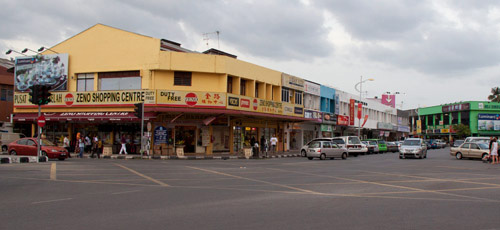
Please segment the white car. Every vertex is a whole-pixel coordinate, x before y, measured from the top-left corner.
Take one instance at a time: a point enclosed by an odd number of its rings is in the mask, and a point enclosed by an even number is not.
[[[368,150],[367,146],[363,144],[357,136],[341,136],[337,138],[342,138],[346,144],[346,147],[349,153],[349,155],[352,155],[356,157],[360,154],[363,155],[367,153],[369,151]]]

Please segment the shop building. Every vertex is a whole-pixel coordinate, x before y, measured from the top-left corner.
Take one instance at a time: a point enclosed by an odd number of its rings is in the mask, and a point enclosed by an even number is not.
[[[321,137],[333,137],[337,122],[337,117],[335,113],[336,109],[336,91],[334,88],[322,85],[321,86],[321,102],[320,109],[322,113],[322,123],[320,127]]]
[[[34,134],[36,129],[37,107],[29,103],[28,86],[42,83],[52,85],[52,102],[41,107],[47,122],[44,132],[48,139],[60,144],[64,135],[68,135],[74,143],[76,134],[98,136],[117,154],[122,135],[126,138],[129,153],[137,153],[141,140],[140,120],[133,115],[134,104],[143,102],[145,110],[145,132],[150,142],[149,150],[158,154],[171,155],[181,152],[187,154],[211,154],[219,152],[238,154],[250,147],[252,142],[275,135],[279,138],[278,151],[289,150],[290,124],[311,120],[304,118],[303,99],[304,84],[302,79],[236,59],[235,55],[212,49],[201,54],[184,48],[178,43],[163,39],[154,38],[98,24],[52,47],[41,55],[26,58],[18,57],[16,61],[16,90],[14,96],[14,120],[17,128],[29,136]],[[41,67],[49,68],[51,72],[45,76],[37,74]],[[22,65],[31,62],[33,66]]]
[[[321,129],[323,114],[320,110],[321,94],[321,85],[316,83],[305,80],[304,99],[304,117],[312,120],[311,121],[301,122],[299,129],[301,133],[302,139],[300,142],[302,146],[315,138],[321,137]]]
[[[358,127],[362,127],[360,134],[362,139],[375,138],[389,140],[396,139],[398,127],[397,118],[397,111],[395,108],[383,104],[378,101],[363,98],[361,102],[359,100],[359,95],[351,94],[337,89],[337,93],[340,103],[340,112],[339,120],[342,119],[342,124],[347,123],[345,120],[348,116],[348,126],[340,125],[342,131],[342,135],[347,135],[358,136]]]
[[[14,86],[13,77],[14,75],[11,70],[14,66],[14,62],[10,60],[6,59],[0,59],[0,106],[3,110],[0,110],[0,129],[4,132],[12,132],[11,116],[13,112],[13,94]]]
[[[429,139],[442,139],[447,141],[456,138],[456,130],[453,129],[453,125],[463,124],[470,128],[471,136],[500,136],[500,103],[484,101],[466,101],[422,108],[418,108],[418,116],[421,120],[416,122],[421,124],[421,132],[417,133]]]

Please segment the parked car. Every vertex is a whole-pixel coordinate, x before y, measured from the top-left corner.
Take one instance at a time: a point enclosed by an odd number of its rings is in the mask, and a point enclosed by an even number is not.
[[[11,155],[18,155],[37,156],[37,138],[22,138],[13,142],[8,145],[8,153]],[[55,159],[64,160],[68,157],[68,153],[65,148],[56,146],[55,144],[45,139],[42,139],[41,152],[41,156],[46,156],[50,159]]]
[[[301,148],[301,155],[302,157],[306,157],[306,153],[309,147],[308,147],[310,143],[314,141],[318,141],[325,140],[333,142],[333,143],[338,145],[344,148],[346,147],[345,143],[342,138],[336,137],[332,137],[334,138],[316,138],[310,141],[305,145]]]
[[[373,141],[377,143],[379,149],[379,153],[387,152],[387,146],[385,141],[384,140],[374,139],[366,139],[366,141]]]
[[[436,140],[437,147],[440,148],[444,148],[448,145],[447,144],[445,141],[441,140]]]
[[[365,154],[369,151],[368,150],[367,146],[363,144],[357,136],[341,136],[337,138],[340,138],[345,142],[347,150],[348,150],[350,156],[351,155],[356,157],[360,154],[364,155]]]
[[[488,137],[467,137],[464,142],[481,142],[489,144],[490,140],[490,138]]]
[[[450,147],[458,147],[466,141],[464,140],[456,140],[452,143],[454,144]]]
[[[315,158],[320,158],[320,160],[323,160],[327,158],[333,159],[339,157],[343,159],[347,159],[348,153],[347,149],[339,146],[327,140],[319,140],[317,141],[313,141],[309,143],[308,148],[306,155],[309,160],[311,160]]]
[[[24,134],[18,133],[0,133],[0,144],[2,152],[7,152],[8,150],[8,145],[14,141],[15,141],[23,137],[25,137]]]
[[[366,145],[368,150],[367,154],[368,153],[370,154],[374,153],[378,153],[379,151],[379,150],[377,142],[373,141],[365,141],[367,140],[361,142]]]
[[[394,142],[387,142],[386,144],[387,148],[387,152],[398,152],[399,150],[398,145]]]
[[[454,147],[450,149],[450,155],[455,157],[456,159],[469,158],[479,158],[481,159],[488,155],[489,155],[489,145],[485,143],[481,142],[466,142],[464,143],[458,147]]]
[[[427,144],[427,148],[430,149],[437,149],[438,147],[437,143],[431,140],[427,140],[426,142]]]
[[[418,158],[422,159],[427,157],[427,145],[425,141],[419,138],[407,138],[402,144],[399,151],[399,158],[402,159],[411,157],[414,158]]]

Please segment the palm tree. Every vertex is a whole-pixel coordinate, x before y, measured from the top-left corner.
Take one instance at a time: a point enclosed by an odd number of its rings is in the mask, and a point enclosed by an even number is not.
[[[488,100],[490,100],[492,102],[500,102],[500,87],[495,87],[491,89],[491,92],[492,94],[488,96]]]

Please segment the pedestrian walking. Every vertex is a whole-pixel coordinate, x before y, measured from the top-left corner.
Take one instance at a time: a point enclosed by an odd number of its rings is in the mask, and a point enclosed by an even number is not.
[[[254,152],[253,156],[258,158],[259,156],[259,143],[256,141],[254,144],[253,148]]]
[[[272,153],[276,153],[276,146],[278,141],[277,137],[273,134],[273,135],[270,140],[271,144],[271,149]]]
[[[128,154],[126,148],[126,139],[124,134],[122,134],[121,141],[121,148],[119,154],[122,154],[123,151],[126,156]]]
[[[66,135],[63,140],[63,147],[66,149],[68,153],[68,157],[71,158],[70,149],[70,142],[68,136]]]
[[[93,139],[94,143],[93,144],[93,150],[91,156],[91,158],[94,158],[94,154],[96,154],[98,159],[100,158],[100,152],[98,146],[99,140],[100,140],[96,135]],[[101,144],[102,146],[102,141]]]
[[[265,137],[263,136],[265,135],[263,135],[260,140],[260,143],[261,151],[264,157],[264,153],[266,153],[265,156],[267,156],[267,141]]]
[[[78,142],[79,150],[79,157],[82,158],[83,158],[83,154],[85,150],[85,142],[83,137],[81,137]]]
[[[90,135],[86,135],[84,140],[85,144],[85,152],[89,152],[91,151],[91,147],[92,145],[91,140],[89,136]]]
[[[500,163],[498,161],[498,144],[496,136],[495,138],[494,136],[492,146],[490,154],[492,157],[492,163],[490,164],[496,164]]]

